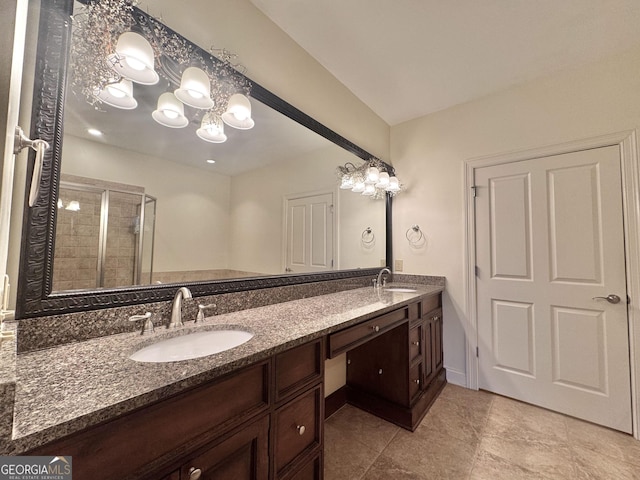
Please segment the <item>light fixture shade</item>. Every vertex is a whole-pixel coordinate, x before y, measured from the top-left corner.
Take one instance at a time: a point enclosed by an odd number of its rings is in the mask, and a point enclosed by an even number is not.
[[[378,168],[374,167],[370,167],[367,169],[365,183],[368,184],[372,184],[372,185],[377,183],[379,179],[379,172]]]
[[[196,132],[198,137],[206,141],[213,143],[222,143],[226,141],[227,137],[224,133],[224,124],[219,116],[209,112],[204,116],[200,127]]]
[[[151,85],[156,84],[159,80],[159,76],[154,69],[154,53],[152,48],[148,41],[141,35],[133,32],[124,32],[118,39],[115,53],[110,54],[107,59],[110,66],[115,71],[121,76],[126,78],[134,82],[146,85]]]
[[[183,73],[181,79],[180,88],[174,91],[176,97],[185,104],[200,109],[210,109],[215,105],[210,95],[210,81],[208,76],[202,69],[195,67],[188,67]]]
[[[229,99],[225,113],[222,114],[222,120],[228,125],[238,129],[245,130],[253,128],[255,124],[254,120],[251,117],[251,104],[248,98],[242,94],[234,94]]]
[[[375,194],[376,190],[374,185],[372,184],[366,184],[364,189],[362,193],[362,195],[367,196],[372,196]]]
[[[354,186],[354,181],[353,176],[347,173],[342,176],[340,188],[343,189],[352,189]]]
[[[116,83],[110,83],[103,87],[94,89],[94,95],[104,103],[111,106],[121,109],[129,110],[137,108],[137,102],[133,96],[133,86],[131,80],[123,79]]]
[[[380,172],[378,181],[375,185],[375,187],[385,189],[389,184],[389,174],[386,172]]]
[[[356,193],[360,193],[364,192],[365,188],[365,185],[364,180],[360,179],[356,179],[354,185],[352,189],[352,192]]]
[[[397,177],[393,176],[389,178],[389,183],[385,190],[389,192],[396,192],[400,191],[400,186]]]
[[[189,122],[184,113],[184,105],[177,99],[173,93],[169,92],[165,92],[159,96],[157,104],[157,109],[152,112],[152,118],[161,125],[172,128],[182,128],[187,126]]]

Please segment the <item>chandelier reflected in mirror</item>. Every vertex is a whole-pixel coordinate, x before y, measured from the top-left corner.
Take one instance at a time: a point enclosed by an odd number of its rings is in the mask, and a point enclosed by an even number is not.
[[[200,126],[196,132],[197,137],[210,143],[221,143],[227,140],[224,130],[225,125],[245,131],[254,126],[249,97],[252,85],[243,74],[245,69],[234,62],[236,56],[223,49],[211,50],[207,53],[195,47],[178,34],[136,7],[133,0],[100,0],[85,3],[73,16],[73,38],[71,46],[71,90],[99,110],[108,107],[129,110],[137,108],[136,89],[166,81],[167,90],[158,97],[156,109],[150,114],[154,121],[168,128],[186,128],[192,120],[200,121]]]
[[[403,187],[396,176],[394,169],[379,159],[373,157],[360,165],[356,165],[350,162],[338,167],[337,172],[339,179],[341,189],[350,190],[355,193],[359,193],[364,196],[368,196],[374,199],[382,199],[387,195],[394,196],[401,191]]]

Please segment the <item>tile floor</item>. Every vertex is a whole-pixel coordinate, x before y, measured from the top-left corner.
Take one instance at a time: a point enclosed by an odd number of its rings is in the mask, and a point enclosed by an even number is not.
[[[448,384],[413,434],[347,404],[325,422],[325,480],[426,480],[445,479],[462,480],[593,479],[613,480],[640,479],[640,443],[630,436],[493,394],[473,391]]]

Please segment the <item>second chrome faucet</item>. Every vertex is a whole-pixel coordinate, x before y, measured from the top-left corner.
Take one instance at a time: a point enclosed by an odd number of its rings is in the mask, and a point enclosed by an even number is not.
[[[189,289],[185,287],[180,287],[176,293],[173,300],[171,314],[171,320],[168,328],[174,328],[178,327],[183,326],[182,315],[182,307],[183,299],[191,299],[192,295]]]

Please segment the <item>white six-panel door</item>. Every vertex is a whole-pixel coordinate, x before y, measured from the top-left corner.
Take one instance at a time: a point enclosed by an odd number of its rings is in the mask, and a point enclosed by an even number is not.
[[[612,146],[476,169],[476,237],[479,364],[478,387],[630,433],[632,429],[629,349],[619,146]],[[602,298],[610,295],[621,297],[618,304]]]
[[[319,194],[304,195],[286,200],[286,272],[309,272],[329,270],[333,269],[333,242],[334,232],[333,193]]]

